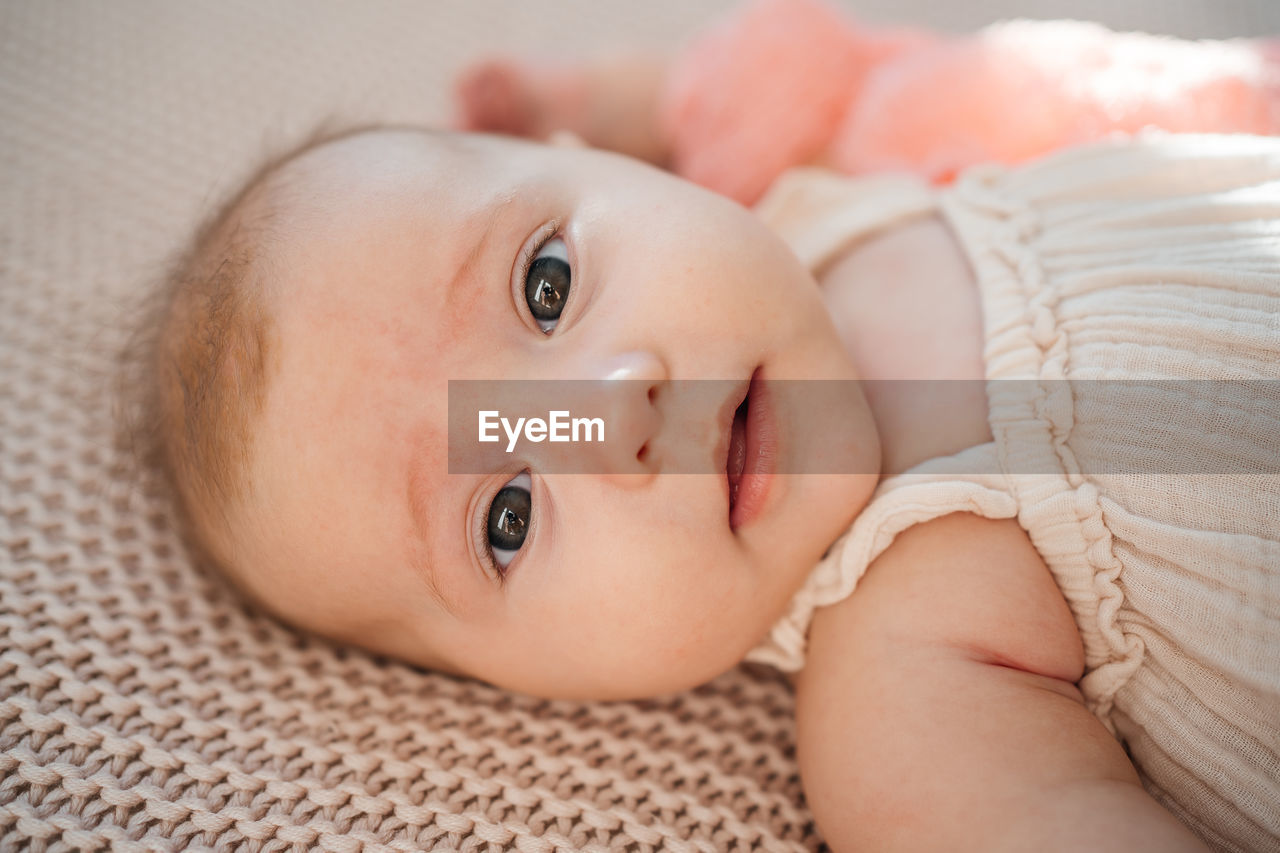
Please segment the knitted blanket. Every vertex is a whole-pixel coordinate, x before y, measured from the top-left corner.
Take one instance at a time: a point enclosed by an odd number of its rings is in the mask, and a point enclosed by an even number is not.
[[[300,635],[248,608],[222,580],[188,558],[164,500],[139,485],[132,461],[112,444],[114,355],[124,343],[139,299],[211,204],[231,190],[264,157],[298,140],[321,120],[444,123],[449,74],[480,51],[607,43],[671,44],[729,4],[664,0],[643,4],[466,2],[331,4],[292,3],[14,2],[0,4],[0,776],[0,850],[580,850],[803,850],[821,846],[802,794],[794,760],[791,694],[769,669],[742,667],[699,689],[645,702],[583,704],[537,700],[390,662]]]

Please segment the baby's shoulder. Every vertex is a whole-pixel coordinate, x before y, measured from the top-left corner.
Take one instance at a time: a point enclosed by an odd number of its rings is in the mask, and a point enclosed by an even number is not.
[[[1014,520],[993,521],[962,512],[909,528],[877,559],[852,596],[816,614],[810,634],[810,662],[797,678],[796,717],[797,756],[808,802],[832,846],[916,849],[1041,849],[1047,841],[1041,817],[1061,808],[1066,796],[1071,819],[1053,819],[1053,838],[1099,803],[1112,804],[1116,816],[1146,815],[1132,801],[1145,795],[1123,750],[1086,706],[1075,684],[1083,668],[1079,639],[1066,606],[1040,558]],[[1152,849],[1173,849],[1160,840]],[[1067,848],[1088,844],[1074,839]]]
[[[856,679],[856,668],[875,661],[891,666],[905,654],[930,654],[930,650],[961,651],[977,659],[1074,683],[1083,673],[1083,646],[1074,618],[1048,567],[1016,519],[989,519],[959,511],[906,529],[872,562],[850,597],[816,612],[810,629],[808,659],[802,679]]]

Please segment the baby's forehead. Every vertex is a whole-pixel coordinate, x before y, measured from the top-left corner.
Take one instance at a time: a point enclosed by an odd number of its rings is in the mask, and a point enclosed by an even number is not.
[[[314,202],[318,199],[346,200],[375,189],[390,190],[403,185],[411,178],[419,180],[425,175],[466,168],[472,152],[471,147],[454,141],[452,134],[399,130],[370,130],[338,138],[305,150],[287,162],[264,183],[263,192],[278,203]]]
[[[420,280],[440,280],[452,265],[469,263],[468,246],[476,252],[503,237],[490,238],[494,232],[515,229],[532,208],[568,204],[582,178],[577,152],[495,136],[414,129],[386,129],[354,133],[304,151],[280,170],[265,193],[270,211],[274,290],[285,301],[314,290],[318,278],[340,278],[352,286],[359,284],[362,298],[373,295],[368,286],[382,290],[388,273],[400,274],[410,264]]]
[[[354,186],[379,184],[404,178],[409,174],[434,173],[443,179],[467,171],[487,172],[495,166],[544,147],[520,140],[484,135],[420,128],[389,127],[364,130],[340,136],[305,149],[284,164],[273,180],[275,191],[285,191],[294,187],[349,189]]]
[[[358,132],[306,149],[265,178],[254,202],[271,211],[271,218],[280,226],[276,235],[283,245],[293,245],[337,228],[348,234],[352,228],[373,222],[379,209],[390,219],[396,211],[412,207],[453,222],[480,197],[520,180],[521,174],[543,168],[538,150],[544,146],[482,135],[429,130],[392,128]]]
[[[394,129],[361,132],[310,149],[282,168],[266,194],[273,211],[273,267],[269,272],[282,334],[288,340],[297,329],[311,330],[319,317],[341,326],[355,311],[384,303],[422,298],[408,287],[447,289],[448,275],[468,241],[474,241],[477,228],[482,228],[487,199],[502,186],[506,174],[486,166],[498,154],[493,147],[459,134]]]

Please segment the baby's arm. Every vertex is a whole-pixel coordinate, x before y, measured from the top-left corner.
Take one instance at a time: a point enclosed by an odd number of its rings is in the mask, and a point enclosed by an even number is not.
[[[459,110],[455,124],[465,130],[498,132],[545,140],[555,130],[571,130],[591,145],[624,153],[664,167],[747,205],[755,202],[777,175],[793,165],[827,163],[829,143],[872,69],[934,42],[936,37],[917,30],[859,27],[844,11],[820,0],[758,0],[741,6],[700,33],[668,58],[635,52],[571,65],[499,58],[473,64],[461,74],[454,95]]]
[[[665,167],[670,153],[659,127],[658,103],[668,63],[661,55],[632,52],[577,64],[539,64],[512,58],[495,59],[474,63],[460,75],[454,96],[459,112],[456,122],[463,130],[501,133],[543,140],[556,131],[569,130],[593,147],[616,151]]]
[[[807,796],[823,833],[834,850],[1099,850],[1204,851],[1203,845],[1144,791],[1122,748],[1087,709],[1074,685],[1084,668],[1080,640],[1067,606],[1042,560],[1014,520],[992,521],[957,513],[907,530],[875,561],[852,596],[817,613],[811,629],[809,663],[797,680],[798,751]]]

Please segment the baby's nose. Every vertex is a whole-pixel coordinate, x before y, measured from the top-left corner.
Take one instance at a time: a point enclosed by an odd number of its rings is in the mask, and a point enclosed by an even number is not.
[[[632,350],[612,356],[598,367],[600,381],[593,383],[598,389],[599,405],[605,425],[606,441],[591,447],[590,472],[607,477],[621,485],[634,486],[643,485],[658,473],[661,461],[656,451],[655,441],[662,427],[663,419],[659,404],[665,386],[669,380],[666,367],[658,356],[648,350]]]

